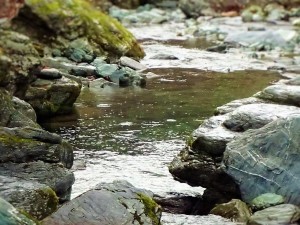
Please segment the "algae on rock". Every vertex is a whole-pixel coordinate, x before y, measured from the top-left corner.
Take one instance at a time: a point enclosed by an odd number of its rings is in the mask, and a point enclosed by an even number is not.
[[[104,52],[113,57],[125,55],[133,57],[138,59],[143,57],[145,54],[131,33],[124,28],[119,22],[98,10],[95,10],[86,0],[71,0],[67,1],[61,0],[26,0],[26,5],[29,9],[27,13],[31,12],[48,26],[54,33],[53,37],[57,36],[70,41],[80,38],[87,38],[90,44],[93,48],[96,54],[103,54]]]

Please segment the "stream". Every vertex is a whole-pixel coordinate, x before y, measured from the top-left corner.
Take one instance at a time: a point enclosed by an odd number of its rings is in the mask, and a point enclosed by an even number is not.
[[[279,75],[275,72],[255,70],[243,70],[247,68],[253,68],[246,60],[242,61],[239,55],[234,54],[230,57],[215,53],[209,53],[202,51],[198,41],[186,43],[181,41],[156,41],[142,40],[147,56],[143,62],[149,69],[144,72],[152,75],[148,77],[146,88],[122,88],[106,87],[102,89],[84,87],[81,94],[76,103],[76,112],[72,115],[57,117],[45,122],[43,126],[52,132],[56,132],[76,147],[75,155],[74,170],[76,181],[73,187],[73,198],[92,188],[99,183],[121,179],[125,179],[137,187],[148,189],[161,196],[170,196],[176,193],[181,195],[200,196],[205,190],[201,187],[191,187],[187,184],[176,182],[168,171],[168,165],[176,154],[184,147],[185,141],[204,119],[212,115],[216,107],[234,100],[250,96],[279,79]],[[205,216],[175,215],[164,213],[162,220],[164,224],[205,224],[236,224],[217,216]],[[179,60],[159,60],[151,59],[152,56],[162,51],[178,55]],[[254,69],[258,69],[262,66],[255,63]]]

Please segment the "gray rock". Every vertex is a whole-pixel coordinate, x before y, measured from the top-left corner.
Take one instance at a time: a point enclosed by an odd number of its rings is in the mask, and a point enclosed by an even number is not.
[[[197,138],[193,144],[193,148],[195,151],[202,152],[206,152],[211,155],[216,155],[214,156],[222,155],[225,150],[226,146],[227,143],[232,140],[235,136],[239,135],[238,133],[231,131],[227,129],[223,125],[224,121],[228,120],[228,115],[222,115],[218,116],[215,116],[208,119],[204,121],[202,125],[201,125],[193,132],[193,136]]]
[[[266,101],[263,100],[258,98],[252,97],[248,97],[250,98],[247,98],[235,100],[226,104],[216,108],[215,113],[215,114],[219,115],[220,114],[224,114],[229,113],[233,111],[241,106],[251,104],[265,103]]]
[[[300,210],[297,206],[289,204],[281,204],[283,205],[274,206],[257,212],[252,216],[250,218],[247,224],[248,225],[268,225],[272,224],[281,225],[294,224],[298,224],[300,217]]]
[[[266,88],[261,92],[255,95],[257,96],[254,96],[265,100],[272,101],[277,103],[291,105],[300,106],[300,86],[290,85],[273,85]]]
[[[286,84],[291,85],[293,85],[300,86],[300,76],[296,77],[288,81]]]
[[[36,114],[34,110],[30,104],[16,97],[13,97],[12,101],[13,103],[14,109],[25,116],[32,120],[34,122],[36,122]]]
[[[220,204],[213,208],[210,212],[210,214],[218,215],[232,220],[233,221],[244,223],[247,222],[251,215],[251,213],[248,207],[245,203],[238,199],[234,199],[227,203]]]
[[[245,131],[251,129],[256,129],[260,128],[269,123],[275,120],[282,118],[288,118],[288,117],[296,114],[300,114],[300,108],[292,106],[279,105],[273,104],[266,104],[260,103],[262,104],[251,104],[242,106],[236,109],[236,110],[229,114],[228,118],[223,123],[225,127],[233,131],[238,131],[236,132]]]
[[[252,200],[251,205],[252,209],[256,210],[256,211],[271,207],[271,206],[275,206],[278,205],[283,204],[285,200],[283,196],[272,193],[266,193],[259,196]]]
[[[32,181],[49,186],[56,194],[59,198],[60,203],[70,200],[71,190],[73,184],[75,180],[73,173],[65,168],[60,164],[53,164],[47,163],[40,161],[33,161],[35,162],[15,164],[17,163],[6,163],[0,164],[0,176],[13,177],[25,180],[29,182]]]
[[[96,72],[95,70],[97,77],[105,77],[103,78],[109,77],[120,68],[119,67],[117,64],[102,64],[96,67]]]
[[[9,203],[3,199],[1,197],[0,199],[0,218],[1,224],[6,225],[18,225],[22,224],[23,225],[36,225],[36,223],[27,216],[20,212]]]
[[[39,183],[35,181],[30,181],[18,178],[2,176],[0,175],[1,184],[0,185],[0,196],[7,201],[17,208],[25,211],[39,220],[42,219],[51,214],[57,209],[58,205],[58,199],[54,191],[49,187],[45,185]]]
[[[241,192],[242,198],[245,202],[250,203],[256,197],[265,193],[275,193],[281,195],[285,198],[287,203],[300,205],[300,192],[299,188],[300,174],[300,168],[297,166],[300,159],[299,147],[300,145],[300,116],[295,116],[284,119],[277,120],[257,130],[249,130],[244,133],[228,144],[223,158],[224,170],[228,175],[232,177],[239,186]]]
[[[130,225],[134,224],[155,225],[160,225],[161,210],[159,206],[153,201],[151,192],[140,189],[134,187],[126,181],[116,181],[110,184],[103,184],[99,185],[93,190],[87,192],[65,204],[56,212],[42,221],[42,224],[47,225],[57,225],[55,224],[65,225],[70,224],[70,220],[75,224],[111,225],[118,224]]]
[[[59,114],[65,114],[70,112],[73,108],[73,104],[76,100],[80,93],[81,89],[81,83],[78,83],[75,81],[65,77],[60,78],[62,79],[51,80],[47,80],[37,79],[35,82],[31,83],[25,94],[24,100],[31,104],[35,110],[38,116],[51,116]]]
[[[203,16],[205,9],[209,8],[210,6],[209,1],[203,0],[196,1],[192,0],[179,0],[179,6],[182,11],[187,15],[191,17],[195,17],[196,18],[200,16]]]
[[[142,70],[147,69],[147,67],[135,60],[125,56],[124,56],[120,58],[120,61],[121,65],[126,66],[135,70]]]
[[[151,57],[151,59],[167,60],[178,60],[178,57],[177,57],[173,55],[164,53],[159,53],[161,54],[157,54]]]
[[[41,70],[36,73],[36,74],[39,78],[46,79],[50,79],[50,80],[54,79],[58,79],[62,78],[62,74],[61,73],[58,69],[52,68],[45,68]]]

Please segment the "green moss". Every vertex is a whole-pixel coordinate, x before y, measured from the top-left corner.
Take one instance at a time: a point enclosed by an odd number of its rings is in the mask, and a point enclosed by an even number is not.
[[[146,195],[141,193],[138,194],[139,198],[144,205],[145,207],[145,215],[149,217],[152,221],[152,224],[155,225],[160,225],[160,218],[158,218],[157,213],[156,214],[158,208],[159,209],[160,207],[153,199]]]
[[[144,53],[131,33],[124,28],[118,21],[99,11],[94,9],[86,0],[71,0],[67,1],[61,0],[27,0],[26,3],[32,10],[36,14],[43,20],[44,20],[51,29],[58,34],[68,39],[84,37],[87,37],[91,45],[93,45],[96,49],[99,48],[105,50],[110,54],[119,55],[117,56],[126,55],[138,58],[143,58]]]
[[[18,137],[13,135],[5,134],[0,134],[0,142],[1,142],[8,145],[14,145],[18,144],[21,145],[30,143],[34,143],[38,141],[36,141],[31,139],[26,139]]]
[[[40,190],[38,190],[38,192],[41,197],[42,198],[46,200],[46,199],[48,200],[47,203],[45,210],[45,212],[48,214],[42,217],[48,216],[49,212],[51,212],[51,213],[57,210],[58,206],[59,200],[55,192],[50,188],[44,188]]]
[[[27,212],[26,211],[22,209],[18,209],[19,213],[21,214],[30,220],[32,220],[36,225],[40,225],[40,222]]]

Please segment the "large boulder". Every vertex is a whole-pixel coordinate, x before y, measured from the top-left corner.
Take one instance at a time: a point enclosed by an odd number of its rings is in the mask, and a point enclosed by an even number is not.
[[[50,116],[61,114],[66,114],[71,112],[73,108],[73,104],[76,100],[80,93],[81,89],[81,83],[79,83],[66,77],[63,77],[59,79],[48,80],[42,79],[38,79],[31,83],[25,93],[24,100],[31,104],[34,109],[39,117]]]
[[[41,161],[33,161],[35,162],[22,163],[16,164],[18,163],[4,163],[0,164],[0,176],[13,177],[17,178],[31,182],[37,182],[46,185],[52,189],[56,194],[59,199],[60,203],[70,200],[72,186],[75,180],[74,174],[65,168],[62,164],[54,163],[48,163]]]
[[[116,181],[110,184],[100,184],[93,190],[87,192],[65,204],[56,212],[42,221],[42,224],[47,225],[54,225],[58,224],[62,225],[79,224],[108,225],[120,224],[129,225],[133,224],[156,225],[160,225],[161,209],[152,199],[152,194],[151,192],[136,188],[126,181]]]
[[[37,225],[37,223],[30,218],[24,213],[20,212],[9,203],[3,199],[1,197],[0,200],[0,218],[1,224],[10,225],[21,225],[19,224],[26,225]]]
[[[300,132],[300,115],[277,120],[257,130],[248,130],[228,144],[223,158],[223,168],[226,173],[233,178],[238,185],[242,195],[242,199],[248,203],[253,199],[258,196],[265,193],[275,193],[281,195],[285,198],[285,202],[297,205],[300,205],[300,191],[299,187],[300,173],[300,168],[297,166],[300,159]]]
[[[52,0],[50,3],[49,0],[43,0],[39,1],[33,0],[25,0],[26,6],[22,11],[22,16],[26,18],[32,18],[46,25],[51,31],[53,38],[57,35],[60,37],[59,42],[60,47],[66,46],[67,48],[69,42],[78,39],[85,39],[93,51],[94,56],[106,53],[113,57],[125,55],[137,58],[142,58],[145,54],[131,33],[124,28],[119,22],[98,10],[94,9],[87,1],[77,0],[63,1],[65,0]],[[87,49],[86,48],[82,49],[81,47],[74,50],[80,54]],[[38,29],[36,32],[40,32]]]
[[[49,187],[47,185],[41,184],[35,181],[30,181],[23,179],[12,177],[2,176],[0,175],[1,182],[0,189],[0,196],[7,201],[17,208],[25,211],[39,220],[44,218],[52,213],[57,210],[58,204],[58,199],[54,191]]]

